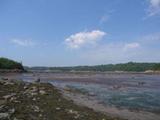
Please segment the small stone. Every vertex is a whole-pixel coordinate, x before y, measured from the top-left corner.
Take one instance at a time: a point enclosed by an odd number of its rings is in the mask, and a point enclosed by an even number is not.
[[[47,93],[43,90],[41,90],[38,92],[42,95],[45,95]]]
[[[15,109],[13,108],[14,109],[10,109],[8,112],[11,114],[15,113]]]
[[[39,114],[39,117],[42,117],[42,114]]]
[[[5,105],[1,105],[0,107],[0,111],[2,111],[4,109]]]
[[[34,96],[38,94],[36,92],[32,92],[31,95]]]
[[[10,80],[7,78],[3,78],[5,77],[1,78],[3,80]]]
[[[14,85],[14,83],[12,82],[5,82],[4,86],[5,85]]]
[[[16,118],[12,119],[15,120],[19,120]]]
[[[15,93],[10,93],[12,94],[3,96],[4,99],[8,99],[16,95]]]
[[[36,98],[31,99],[34,101],[36,101]]]
[[[4,100],[0,100],[0,106],[5,104],[6,101]]]
[[[9,118],[9,114],[7,113],[0,113],[0,120],[10,119]]]
[[[11,102],[16,100],[17,98],[14,96],[10,98],[10,100]]]
[[[40,112],[40,110],[38,106],[33,106],[34,111],[36,112]]]
[[[60,110],[62,108],[57,107],[56,110]]]
[[[37,80],[35,80],[35,83],[40,83],[41,79],[40,81],[40,78],[37,78]]]
[[[24,85],[24,89],[27,89],[29,87],[25,86]]]

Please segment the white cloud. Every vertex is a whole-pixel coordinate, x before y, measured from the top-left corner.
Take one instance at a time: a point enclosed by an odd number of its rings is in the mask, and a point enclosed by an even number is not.
[[[160,14],[160,0],[148,0],[149,2],[148,16],[152,16]]]
[[[88,44],[94,44],[104,36],[106,35],[106,33],[102,31],[98,30],[94,30],[90,32],[81,32],[74,34],[70,36],[66,39],[65,38],[65,43],[69,46],[67,47],[74,48],[79,48]]]
[[[133,49],[141,47],[140,46],[140,44],[136,42],[134,43],[128,43],[124,45],[124,50]]]
[[[26,46],[24,47],[30,46],[34,46],[35,44],[33,41],[29,40],[25,39],[27,40],[17,39],[12,39],[11,42],[17,45],[22,46]]]
[[[83,50],[80,55],[82,60],[80,61],[84,61],[88,63],[86,64],[99,64],[116,63],[127,62],[131,61],[140,62],[159,62],[160,60],[160,54],[158,54],[158,51],[160,51],[160,46],[159,48],[160,42],[160,33],[153,33],[147,35],[141,36],[133,41],[133,42],[115,41],[111,41],[102,45],[102,44],[97,45],[95,48],[86,50]]]

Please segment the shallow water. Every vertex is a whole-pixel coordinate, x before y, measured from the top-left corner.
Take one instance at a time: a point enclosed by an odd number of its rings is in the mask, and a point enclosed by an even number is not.
[[[59,87],[63,88],[67,87],[80,90],[81,91],[95,97],[97,99],[102,103],[108,106],[114,106],[120,108],[126,108],[132,110],[143,110],[158,113],[160,113],[160,92],[159,88],[150,87],[136,86],[138,87],[129,86],[125,86],[121,85],[120,87],[114,87],[115,85],[96,84],[89,83],[87,84],[82,82],[76,82],[54,81],[53,84]],[[130,83],[130,81],[127,82]],[[148,84],[147,82],[146,84]]]

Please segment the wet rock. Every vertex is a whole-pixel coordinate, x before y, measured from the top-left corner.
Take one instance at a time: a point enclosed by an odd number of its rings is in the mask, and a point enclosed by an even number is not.
[[[28,86],[24,86],[24,89],[28,89]]]
[[[40,112],[40,108],[37,106],[32,106],[32,109],[36,112]]]
[[[0,79],[0,83],[2,86],[5,82],[5,81]]]
[[[3,77],[0,79],[5,80],[10,80],[7,78]]]
[[[6,102],[6,100],[0,100],[0,106],[5,104]]]
[[[41,90],[38,92],[42,95],[45,95],[47,93],[43,90]]]
[[[4,99],[7,100],[16,95],[16,93],[10,93],[12,94],[3,96]]]
[[[57,107],[56,110],[60,110],[62,108]]]
[[[19,120],[16,118],[12,119],[15,120]]]
[[[5,82],[4,85],[14,85],[14,83],[12,82]]]
[[[33,93],[32,91],[31,96],[35,96],[39,93],[34,92]]]
[[[29,89],[29,88],[22,93],[24,94],[34,96],[38,94],[38,88],[34,86],[33,87]]]
[[[42,117],[42,114],[39,114],[39,117]]]
[[[67,111],[69,112],[67,113],[74,114],[78,114],[78,112],[71,109]]]
[[[10,98],[10,102],[12,102],[16,101],[17,98],[14,96]]]
[[[80,114],[78,113],[79,112],[71,109],[69,110],[68,111],[69,114],[73,114],[75,119],[78,119],[80,116]]]
[[[4,120],[9,119],[9,116],[11,116],[7,113],[0,113],[0,120]]]
[[[5,105],[1,105],[0,107],[0,111],[2,111],[4,109]]]
[[[9,109],[8,113],[11,114],[15,113],[15,109],[13,108],[14,109]]]
[[[36,98],[31,99],[34,101],[36,101]]]
[[[40,83],[40,78],[37,78],[37,80],[35,80],[35,83]]]
[[[95,93],[91,92],[90,91],[89,96],[95,96]]]

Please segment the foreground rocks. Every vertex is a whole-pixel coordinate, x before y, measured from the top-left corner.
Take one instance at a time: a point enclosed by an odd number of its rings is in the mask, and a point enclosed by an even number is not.
[[[25,83],[21,81],[16,80],[2,79],[4,80],[0,80],[0,120],[117,120],[119,119],[109,117],[103,114],[95,112],[94,111],[90,109],[85,107],[81,107],[76,105],[71,101],[64,98],[63,97],[59,91],[50,84],[40,83]]]

